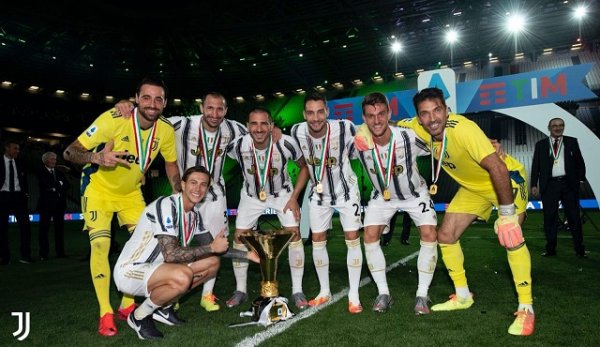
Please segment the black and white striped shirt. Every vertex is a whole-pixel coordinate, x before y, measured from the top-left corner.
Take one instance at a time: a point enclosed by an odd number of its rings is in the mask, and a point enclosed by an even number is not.
[[[389,128],[393,132],[395,143],[395,149],[391,179],[388,189],[391,195],[391,199],[405,200],[415,197],[419,197],[421,192],[427,188],[426,181],[419,173],[416,161],[417,156],[429,155],[426,144],[416,136],[415,132],[410,129],[406,129],[394,127]],[[374,158],[375,150],[359,151],[359,157],[373,185],[372,198],[376,198],[380,195],[382,195],[385,188],[375,163],[376,157]],[[387,157],[388,144],[378,147],[382,163],[387,163]]]
[[[353,139],[356,131],[353,123],[347,120],[327,120],[330,127],[329,144],[329,150],[327,154],[325,171],[321,183],[323,186],[323,193],[317,193],[314,188],[320,178],[314,175],[319,173],[320,163],[324,150],[323,145],[326,141],[325,136],[319,138],[315,138],[310,135],[308,125],[306,122],[294,125],[291,130],[291,134],[302,151],[309,169],[311,180],[314,184],[309,197],[311,201],[315,200],[320,204],[324,201],[328,202],[332,205],[343,201],[347,201],[351,199],[351,190],[355,185],[357,189],[357,178],[350,164],[350,159],[356,158],[356,152],[353,145]]]
[[[164,258],[158,244],[157,237],[163,235],[177,237],[181,245],[180,224],[180,211],[178,203],[181,194],[177,193],[166,197],[162,197],[149,204],[144,210],[140,219],[134,231],[124,246],[117,262],[116,267],[139,263],[160,264],[164,262]],[[195,205],[190,212],[185,213],[186,227],[192,234],[191,238],[210,231],[204,229],[202,219],[199,210],[199,205]]]
[[[302,153],[293,138],[287,135],[282,135],[282,138],[277,142],[273,144],[272,155],[270,166],[270,170],[266,179],[265,188],[266,193],[275,197],[279,196],[280,192],[284,191],[289,193],[294,189],[287,168],[288,161],[299,161],[302,157]],[[227,151],[229,156],[237,161],[241,168],[244,178],[244,184],[242,189],[250,196],[258,198],[260,190],[260,185],[254,164],[253,141],[249,133],[237,139],[228,146]],[[259,151],[258,160],[260,161],[264,160],[266,150]]]
[[[195,115],[188,117],[181,117],[179,116],[167,118],[174,126],[177,144],[177,162],[181,176],[187,168],[198,165],[208,167],[200,150],[202,148],[200,144],[200,126],[203,115]],[[223,166],[225,159],[225,153],[227,145],[237,138],[246,134],[247,130],[244,125],[236,121],[224,119],[220,126],[220,140],[217,149],[217,156],[214,163],[211,178],[212,183],[206,195],[206,199],[213,201],[225,196],[225,184],[222,174]],[[208,135],[212,147],[216,134],[213,133]]]

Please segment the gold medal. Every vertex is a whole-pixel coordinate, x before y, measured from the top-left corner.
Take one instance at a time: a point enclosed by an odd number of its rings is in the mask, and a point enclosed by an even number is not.
[[[263,190],[262,189],[259,193],[259,199],[262,201],[266,201],[267,197],[267,195],[265,191]]]
[[[320,194],[323,193],[323,187],[322,183],[318,183],[316,186],[316,192]]]
[[[435,195],[437,192],[437,186],[436,184],[432,184],[430,187],[429,191],[430,195]]]
[[[383,192],[383,196],[384,200],[389,201],[391,198],[391,194],[389,190],[387,189],[386,188]]]

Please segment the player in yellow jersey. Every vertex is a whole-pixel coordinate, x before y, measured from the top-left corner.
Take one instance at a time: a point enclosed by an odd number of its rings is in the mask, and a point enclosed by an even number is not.
[[[511,185],[511,174],[506,165],[516,166],[511,157],[503,162],[484,133],[475,123],[460,115],[449,114],[442,91],[437,88],[427,88],[416,94],[413,101],[418,117],[401,121],[400,126],[412,128],[428,145],[435,159],[441,158],[432,169],[434,173],[432,193],[436,190],[435,182],[439,173],[438,164],[461,186],[449,205],[438,233],[438,239],[444,263],[454,283],[456,293],[450,296],[450,301],[432,306],[432,311],[449,311],[469,308],[474,302],[468,286],[463,264],[464,258],[459,239],[469,225],[478,218],[486,220],[490,217],[493,206],[498,207],[499,215],[494,227],[501,245],[507,249],[508,262],[512,272],[519,303],[515,320],[508,330],[511,335],[531,335],[534,331],[534,314],[532,303],[531,259],[519,222],[524,221],[527,198],[527,191],[523,172],[519,175],[522,180],[520,184],[515,181],[517,191],[514,197]],[[510,167],[511,171],[519,172],[518,168]],[[513,173],[515,180],[519,179]]]
[[[174,191],[180,191],[180,177],[176,159],[175,138],[173,126],[161,115],[166,103],[166,88],[162,80],[144,79],[138,86],[136,96],[137,107],[134,111],[134,116],[128,119],[122,118],[114,108],[102,114],[63,152],[65,159],[77,164],[85,164],[83,171],[81,184],[82,210],[86,227],[89,233],[91,249],[90,268],[93,282],[100,309],[99,335],[112,336],[118,333],[114,321],[114,312],[110,303],[110,267],[108,258],[110,246],[110,230],[113,214],[117,213],[120,225],[125,226],[131,232],[145,207],[145,203],[140,189],[145,172],[159,153],[163,156],[167,175]],[[124,320],[136,307],[132,296],[123,296],[118,313],[119,318]]]

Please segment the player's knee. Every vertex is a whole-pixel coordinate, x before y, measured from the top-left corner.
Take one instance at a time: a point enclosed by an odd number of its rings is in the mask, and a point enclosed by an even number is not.
[[[181,266],[175,270],[171,271],[170,282],[169,280],[170,287],[178,293],[178,295],[186,292],[190,287],[192,283],[193,275],[193,271],[188,267]]]
[[[111,241],[110,236],[110,231],[101,231],[99,232],[94,232],[89,234],[90,240],[90,244],[92,252],[104,252],[109,253]]]
[[[315,232],[313,231],[311,235],[312,241],[315,242],[322,242],[327,240],[327,233],[325,232]]]
[[[435,227],[431,226],[426,226],[428,227],[420,227],[420,240],[429,243],[436,242],[438,238],[438,236],[436,232]]]

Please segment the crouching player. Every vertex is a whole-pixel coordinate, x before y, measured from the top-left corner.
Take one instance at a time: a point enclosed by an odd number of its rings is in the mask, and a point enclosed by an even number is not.
[[[181,183],[182,192],[158,199],[147,206],[132,235],[124,247],[114,269],[114,278],[117,288],[124,293],[134,296],[145,296],[146,300],[130,314],[127,320],[129,326],[135,330],[140,339],[155,339],[163,337],[162,333],[154,326],[154,320],[169,325],[179,325],[184,322],[175,313],[172,304],[188,291],[215,277],[220,265],[219,255],[250,260],[260,262],[257,253],[228,250],[228,242],[223,229],[214,240],[209,231],[203,230],[202,218],[199,212],[199,203],[203,199],[210,184],[210,174],[203,166],[194,166],[184,172]],[[188,246],[194,238],[201,246]]]

